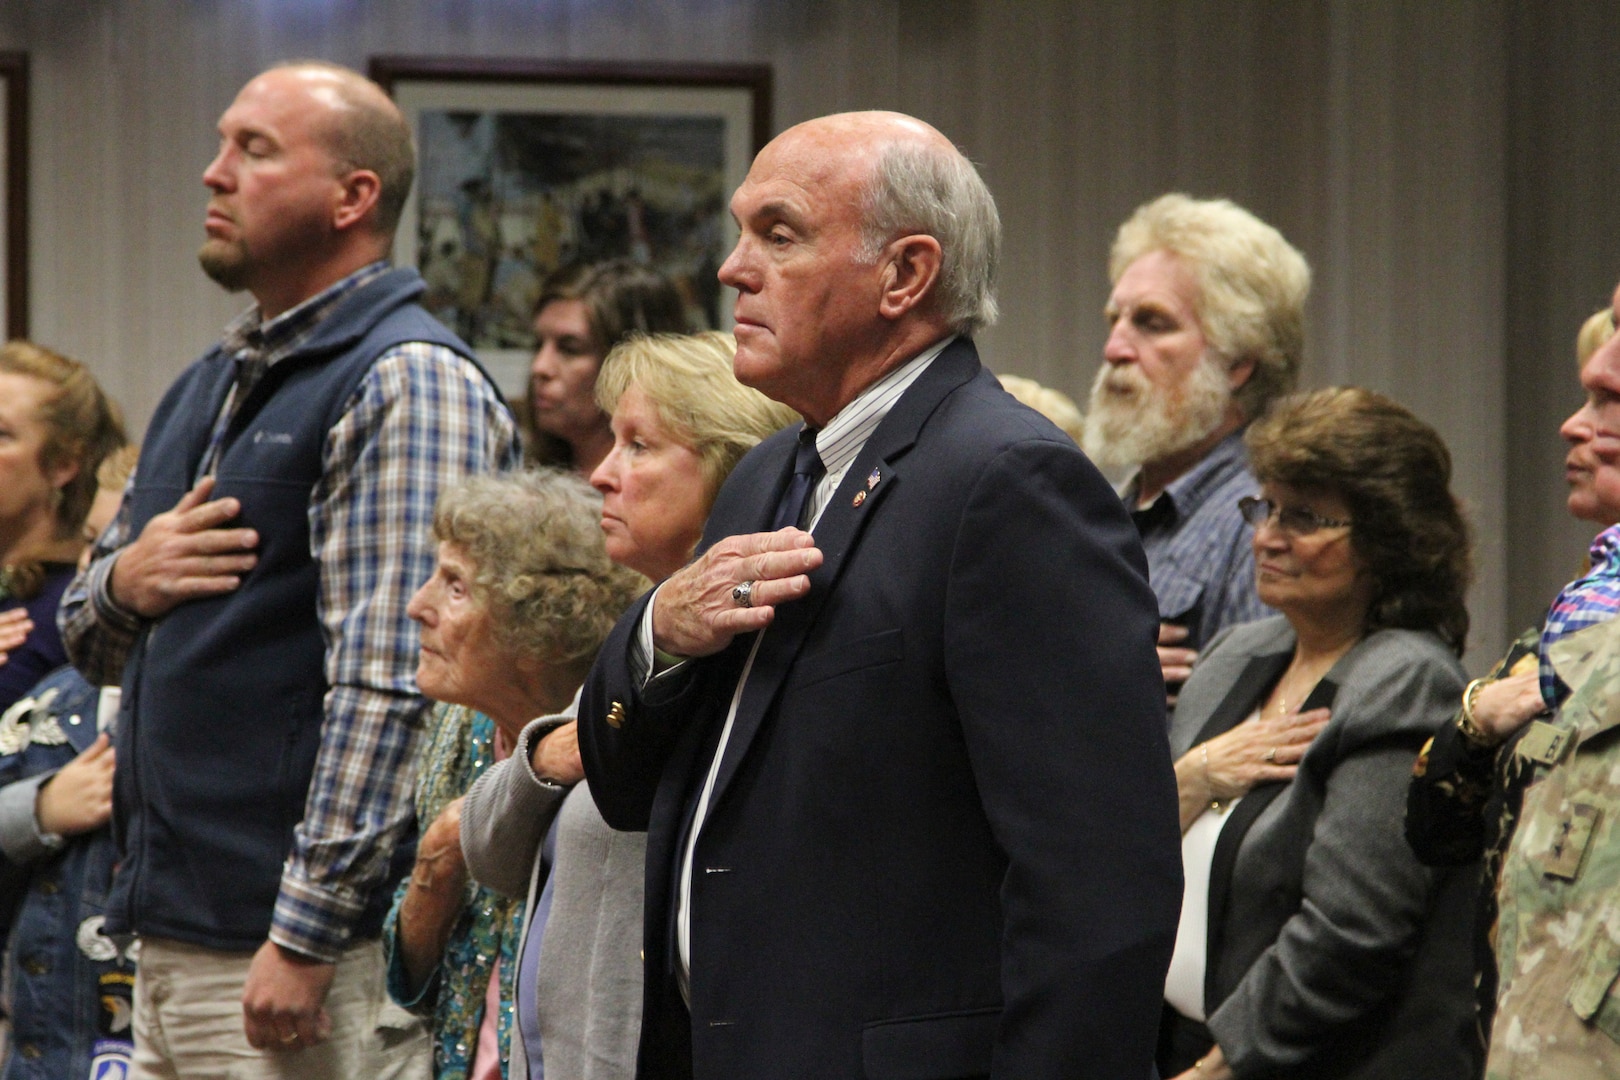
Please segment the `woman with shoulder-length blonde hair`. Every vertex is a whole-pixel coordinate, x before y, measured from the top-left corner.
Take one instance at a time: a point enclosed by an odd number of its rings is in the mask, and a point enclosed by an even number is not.
[[[527,725],[510,760],[497,765],[469,791],[463,812],[461,843],[474,878],[508,896],[528,896],[517,990],[518,1037],[512,1041],[512,1061],[543,1062],[545,1080],[629,1080],[634,1076],[642,1006],[642,943],[645,834],[616,832],[603,821],[585,784],[574,722],[577,699],[569,709]],[[726,476],[747,451],[767,436],[799,419],[792,410],[737,382],[732,370],[735,341],[728,333],[632,336],[609,353],[597,382],[597,401],[611,417],[614,445],[591,479],[603,496],[601,526],[610,558],[657,582],[691,559],[712,502]]]

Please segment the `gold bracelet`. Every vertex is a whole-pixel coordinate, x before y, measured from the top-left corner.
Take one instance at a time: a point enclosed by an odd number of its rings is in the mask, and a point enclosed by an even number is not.
[[[1498,740],[1480,726],[1474,716],[1474,709],[1478,695],[1482,688],[1495,680],[1487,677],[1474,679],[1467,686],[1462,698],[1462,706],[1456,720],[1456,727],[1468,743],[1482,749],[1495,746]]]

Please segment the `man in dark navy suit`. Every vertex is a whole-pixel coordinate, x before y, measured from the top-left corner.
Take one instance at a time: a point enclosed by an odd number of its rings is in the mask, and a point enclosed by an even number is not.
[[[991,321],[1000,220],[974,167],[932,127],[897,113],[828,116],[791,129],[763,149],[730,206],[742,233],[719,278],[736,289],[737,376],[800,411],[807,423],[764,442],[734,472],[715,502],[699,557],[625,617],[604,649],[584,693],[579,730],[593,795],[614,827],[648,830],[646,989],[640,1075],[715,1078],[1147,1078],[1181,889],[1176,802],[1154,646],[1157,616],[1140,546],[1117,497],[1066,435],[1009,397],[980,365],[969,334]]]

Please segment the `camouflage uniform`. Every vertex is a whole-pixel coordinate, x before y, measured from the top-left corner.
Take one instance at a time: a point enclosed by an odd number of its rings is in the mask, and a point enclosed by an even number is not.
[[[1610,620],[1573,633],[1552,646],[1548,654],[1560,678],[1574,691],[1551,722],[1534,721],[1513,750],[1533,770],[1516,830],[1501,870],[1497,951],[1501,990],[1487,1064],[1487,1080],[1536,1077],[1563,1080],[1620,1076],[1620,995],[1615,985],[1620,962],[1620,729],[1620,620]]]

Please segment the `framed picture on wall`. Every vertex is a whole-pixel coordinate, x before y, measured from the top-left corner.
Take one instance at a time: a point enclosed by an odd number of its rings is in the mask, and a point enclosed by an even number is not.
[[[0,52],[0,324],[7,338],[24,338],[28,333],[28,59],[23,52]]]
[[[418,143],[419,172],[396,239],[396,262],[417,267],[429,284],[425,306],[474,347],[505,391],[522,392],[534,346],[531,311],[544,277],[559,266],[625,256],[661,270],[681,287],[696,325],[729,326],[730,308],[714,275],[736,237],[727,202],[770,133],[771,73],[766,66],[631,64],[383,56],[370,61],[370,75],[392,94],[413,127]]]

